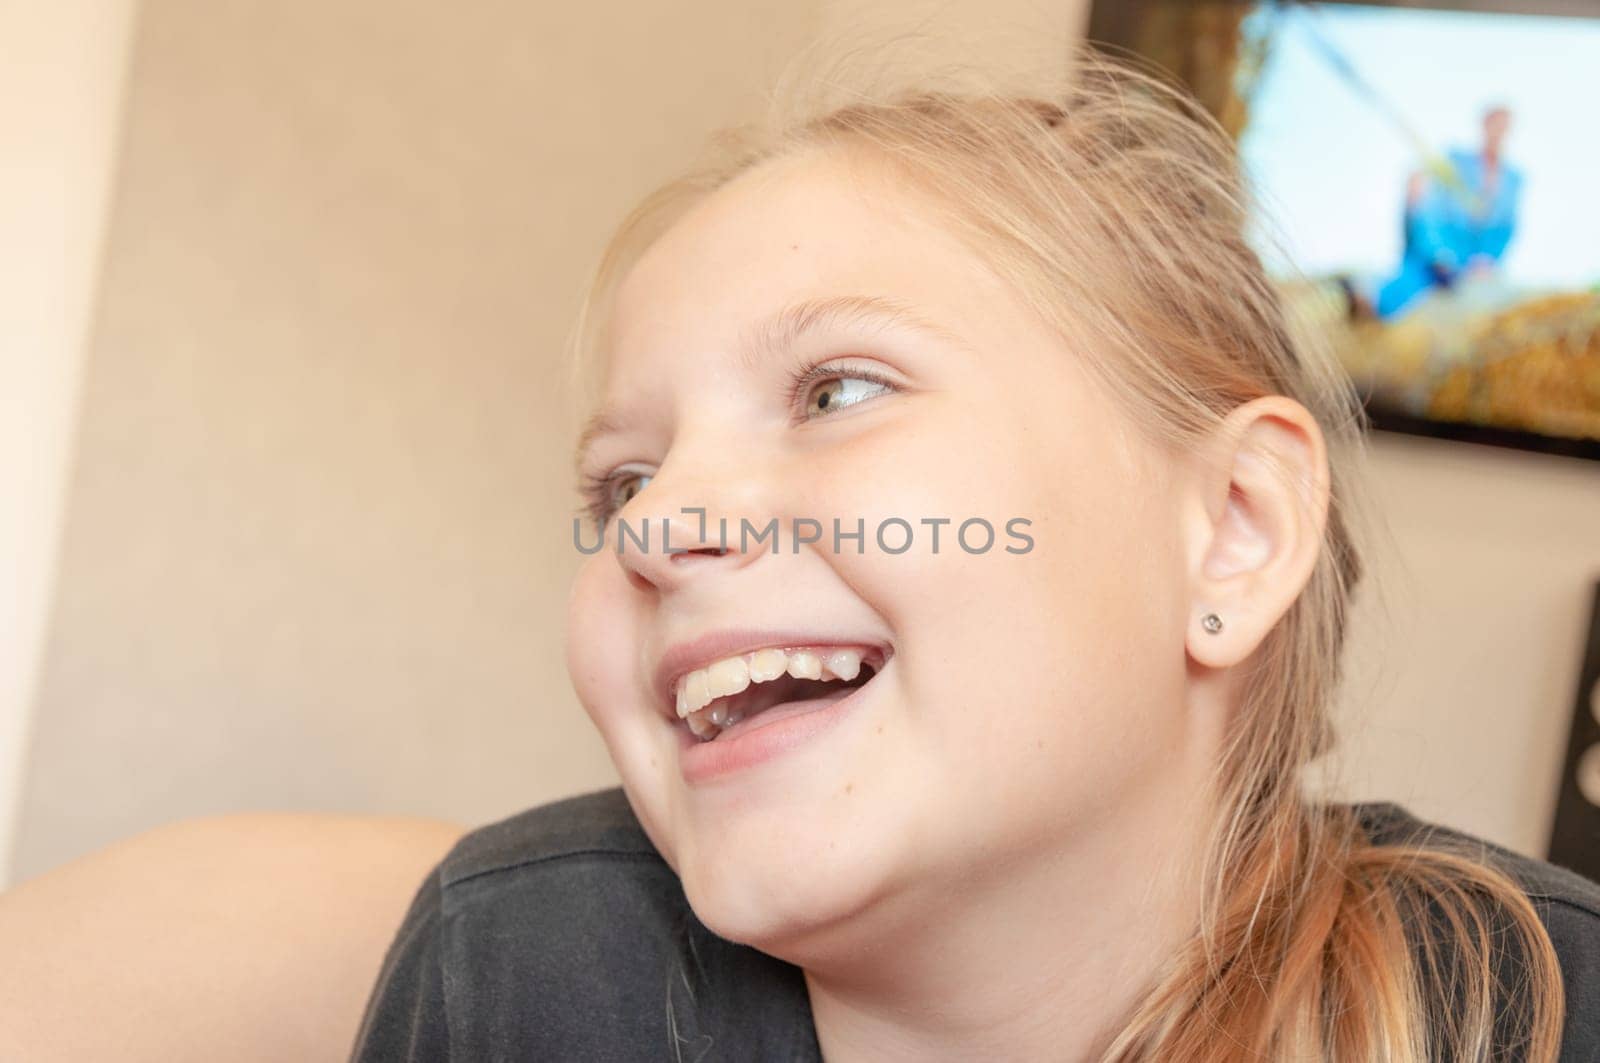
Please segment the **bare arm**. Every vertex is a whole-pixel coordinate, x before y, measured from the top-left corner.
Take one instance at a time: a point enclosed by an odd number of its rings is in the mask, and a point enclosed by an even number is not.
[[[53,870],[0,895],[0,1058],[47,1062],[84,1060],[346,1060],[385,951],[421,880],[465,829],[432,819],[253,813],[185,821],[142,834]]]

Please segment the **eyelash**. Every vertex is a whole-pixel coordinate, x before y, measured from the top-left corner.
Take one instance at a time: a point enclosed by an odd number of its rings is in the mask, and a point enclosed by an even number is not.
[[[787,389],[787,406],[792,411],[807,396],[811,388],[822,381],[847,378],[867,381],[878,385],[890,392],[900,391],[899,386],[885,375],[867,368],[842,367],[824,362],[810,362],[798,366],[791,374]],[[598,475],[585,472],[580,474],[580,493],[584,501],[576,514],[596,525],[603,524],[611,515],[610,496],[616,481],[623,475],[638,475],[633,473],[620,474],[613,471]],[[808,419],[802,414],[800,424]]]
[[[891,392],[901,390],[894,382],[883,374],[868,368],[841,367],[823,362],[811,362],[800,366],[791,374],[788,390],[788,406],[792,411],[815,384],[828,380],[851,378],[868,381],[881,386]]]

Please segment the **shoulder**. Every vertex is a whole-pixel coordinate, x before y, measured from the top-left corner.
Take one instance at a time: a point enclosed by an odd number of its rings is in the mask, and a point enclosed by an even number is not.
[[[1421,819],[1393,802],[1376,802],[1353,806],[1374,844],[1423,843],[1474,856],[1502,870],[1523,889],[1548,933],[1562,971],[1567,1008],[1563,1059],[1600,1058],[1600,884],[1571,870],[1520,853],[1459,830]],[[1594,1052],[1593,1057],[1575,1055],[1579,1051]]]
[[[644,1000],[656,987],[648,955],[668,952],[667,938],[686,910],[674,875],[651,845],[618,788],[552,802],[469,831],[425,875],[393,939],[368,1002],[356,1043],[356,1061],[497,1058],[507,1045],[531,1055],[557,1050],[588,1029],[615,1029],[631,1005],[636,1013],[656,1010]]]
[[[710,933],[694,916],[675,873],[655,849],[619,788],[554,801],[474,830],[461,837],[425,878],[393,942],[369,1002],[354,1056],[358,1063],[449,1058],[638,1058],[670,1049],[700,1051],[715,1041],[739,1045],[740,1059],[790,1058],[809,1030],[804,984],[796,969]]]
[[[606,964],[649,952],[666,953],[692,916],[679,879],[648,838],[619,787],[553,801],[467,832],[443,857],[419,891],[416,918],[437,920],[445,950],[442,960],[460,965],[458,980],[501,977],[521,983],[556,976],[569,985],[584,974],[566,968],[565,962],[581,954],[589,963],[585,970],[595,978],[618,977]]]
[[[479,878],[542,868],[560,871],[564,866],[590,858],[609,858],[666,866],[636,818],[621,788],[611,788],[555,801],[478,828],[462,836],[443,859],[438,870],[441,887],[448,888]]]
[[[554,801],[476,829],[462,836],[438,864],[434,897],[441,916],[449,920],[450,939],[462,949],[482,953],[485,943],[522,939],[530,953],[542,949],[548,954],[581,947],[588,956],[625,955],[644,946],[644,938],[657,939],[658,951],[668,948],[665,940],[679,933],[691,914],[678,877],[650,842],[620,787]]]
[[[1396,844],[1420,841],[1478,855],[1510,875],[1532,899],[1546,901],[1574,913],[1580,922],[1588,924],[1590,929],[1600,932],[1600,884],[1569,869],[1530,857],[1463,831],[1419,818],[1401,805],[1391,802],[1369,802],[1353,806],[1375,844]]]
[[[605,981],[613,992],[643,968],[631,960],[654,956],[664,962],[677,951],[678,943],[693,917],[678,877],[650,842],[620,787],[575,796],[524,811],[466,833],[444,857],[435,872],[436,888],[431,894],[447,934],[448,960],[460,961],[462,985],[470,978],[526,985],[557,979],[568,993],[587,980],[598,983],[587,989],[600,992]],[[585,960],[581,970],[572,967],[579,955]]]

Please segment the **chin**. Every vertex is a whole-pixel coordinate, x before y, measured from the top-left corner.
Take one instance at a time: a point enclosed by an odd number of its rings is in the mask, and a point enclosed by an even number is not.
[[[725,850],[714,855],[703,853],[688,857],[679,869],[688,901],[702,923],[723,938],[781,956],[792,944],[839,925],[868,908],[874,895],[873,870],[835,848],[823,848],[832,860],[788,837],[758,854]]]

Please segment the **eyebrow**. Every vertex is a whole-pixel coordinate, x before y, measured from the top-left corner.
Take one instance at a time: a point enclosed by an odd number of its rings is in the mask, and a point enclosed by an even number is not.
[[[843,295],[804,300],[791,304],[746,330],[738,349],[737,358],[741,368],[748,371],[787,351],[808,334],[835,329],[854,328],[866,331],[896,329],[923,334],[969,351],[966,341],[949,329],[926,318],[908,302],[888,296]],[[575,463],[581,466],[588,450],[597,438],[620,430],[626,425],[616,410],[602,409],[588,419],[579,435],[575,451]]]

